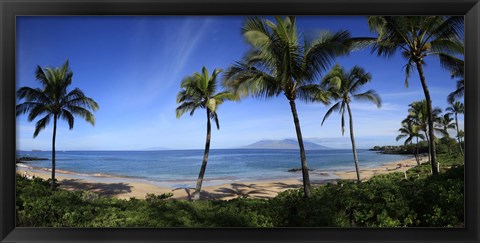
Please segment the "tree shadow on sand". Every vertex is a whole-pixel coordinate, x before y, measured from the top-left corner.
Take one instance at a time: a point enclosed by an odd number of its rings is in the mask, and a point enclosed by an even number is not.
[[[303,185],[301,184],[289,184],[281,182],[276,182],[271,184],[274,186],[282,189],[288,190],[286,189],[298,189],[303,187]]]
[[[79,179],[65,179],[60,182],[60,188],[68,190],[85,190],[94,192],[101,196],[113,196],[125,193],[130,193],[132,187],[125,183],[92,183],[83,181]]]
[[[225,187],[216,189],[215,192],[217,193],[216,196],[222,198],[230,197],[245,198],[259,198],[264,199],[271,198],[271,193],[276,191],[270,190],[266,187],[262,187],[255,184],[247,184],[233,183],[232,182],[231,187]]]
[[[267,188],[258,186],[255,184],[249,184],[231,183],[230,186],[232,187],[225,187],[219,188],[211,192],[202,190],[200,194],[200,200],[220,200],[228,198],[260,198],[264,199],[271,198],[268,194],[276,191],[268,190]],[[171,191],[184,190],[187,195],[185,199],[191,201],[192,201],[192,195],[195,189],[196,188],[176,188]]]

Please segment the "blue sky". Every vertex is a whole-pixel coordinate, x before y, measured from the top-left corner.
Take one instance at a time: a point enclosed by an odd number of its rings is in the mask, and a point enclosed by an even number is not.
[[[239,60],[248,48],[239,31],[245,18],[238,16],[216,16],[80,17],[17,17],[16,84],[18,88],[23,86],[40,87],[34,76],[36,66],[61,66],[67,58],[74,74],[71,89],[78,87],[99,103],[100,109],[95,113],[96,125],[92,126],[80,118],[76,118],[74,130],[70,130],[64,121],[59,122],[56,146],[58,150],[134,150],[156,148],[187,149],[202,149],[205,143],[206,121],[204,112],[197,112],[192,116],[186,114],[180,119],[175,118],[176,98],[181,80],[206,66],[211,73],[215,67],[224,69]],[[353,102],[351,106],[354,117],[354,127],[358,148],[368,148],[376,145],[401,144],[395,141],[401,120],[407,115],[408,103],[425,98],[416,72],[411,75],[409,89],[404,86],[404,61],[399,54],[390,59],[378,58],[368,50],[356,51],[345,57],[338,58],[336,62],[348,69],[357,64],[372,74],[373,79],[363,90],[376,89],[383,101],[383,107],[378,109],[371,103]],[[231,148],[240,147],[264,139],[296,138],[290,107],[284,95],[266,100],[247,98],[239,102],[226,102],[219,108],[220,130],[212,129],[212,148]],[[305,104],[298,101],[297,106],[304,139],[335,148],[351,148],[348,133],[341,135],[340,117],[336,112],[321,126],[321,121],[328,107],[321,104]],[[327,17],[299,17],[297,22],[299,31],[308,36],[313,36],[323,30],[335,31],[346,28],[355,36],[374,36],[369,30],[364,17],[331,16]],[[450,79],[449,73],[440,68],[438,60],[430,57],[424,70],[434,104],[444,110],[447,106],[446,97],[455,87],[455,80]],[[24,150],[40,149],[47,150],[51,149],[52,124],[33,139],[34,122],[28,122],[25,115],[17,117],[17,149]],[[463,116],[459,118],[463,130]]]

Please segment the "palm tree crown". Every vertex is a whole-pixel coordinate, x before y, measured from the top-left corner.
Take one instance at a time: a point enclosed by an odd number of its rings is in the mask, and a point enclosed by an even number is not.
[[[251,48],[244,57],[242,61],[235,64],[226,72],[224,85],[234,90],[242,96],[249,95],[266,98],[277,96],[282,93],[290,100],[298,98],[307,101],[312,101],[316,98],[322,100],[327,100],[318,92],[318,87],[313,83],[320,74],[328,69],[336,56],[347,54],[352,42],[348,31],[341,31],[334,33],[322,32],[318,38],[310,40],[304,39],[297,33],[295,17],[288,17],[284,18],[276,17],[274,23],[267,19],[248,18],[242,29],[242,33]]]
[[[217,76],[223,70],[215,68],[211,75],[209,75],[207,68],[203,66],[201,74],[197,72],[186,78],[181,83],[182,90],[177,94],[177,103],[181,103],[176,109],[176,115],[179,119],[185,112],[189,112],[192,116],[197,108],[207,109],[210,119],[214,120],[218,130],[220,128],[219,123],[217,109],[225,100],[234,100],[235,96],[231,93],[227,91],[217,93]]]
[[[442,116],[440,116],[437,123],[437,127],[439,128],[435,129],[445,137],[449,137],[448,129],[455,129],[456,127],[455,123],[453,123],[454,119],[450,117],[451,113],[447,113]]]
[[[402,127],[398,130],[401,134],[396,137],[397,142],[398,141],[405,138],[404,144],[406,145],[412,143],[413,139],[415,138],[426,139],[424,138],[426,137],[419,133],[420,129],[420,127],[414,123],[414,121],[410,119],[402,121]]]
[[[68,122],[69,129],[73,129],[74,123],[74,114],[83,118],[94,126],[95,120],[94,116],[88,109],[95,111],[99,108],[98,104],[92,99],[85,96],[82,90],[77,88],[67,93],[67,88],[71,85],[73,74],[69,67],[69,62],[67,61],[59,68],[44,68],[37,66],[36,75],[37,80],[42,84],[42,88],[21,87],[17,92],[17,97],[26,101],[16,106],[16,115],[19,116],[28,112],[28,121],[33,121],[39,116],[45,115],[36,124],[34,138],[49,124],[51,118],[61,118]]]
[[[373,103],[379,108],[381,107],[381,98],[375,91],[371,89],[363,93],[359,93],[362,86],[371,81],[371,74],[367,72],[362,68],[358,66],[354,66],[351,70],[347,71],[337,64],[332,69],[322,80],[322,85],[327,87],[326,89],[333,100],[337,101],[326,113],[322,121],[322,125],[331,114],[334,111],[339,111],[341,115],[341,120],[342,136],[344,133],[345,121],[344,116],[347,105],[354,99],[356,100],[369,101]]]
[[[426,138],[429,139],[428,132],[428,116],[427,112],[428,108],[426,100],[422,100],[420,101],[412,102],[409,106],[408,112],[409,112],[408,116],[407,117],[403,122],[407,121],[408,120],[412,120],[416,126],[418,126],[421,130],[425,132],[427,136]],[[434,124],[439,122],[439,117],[442,112],[442,111],[439,107],[435,107],[432,112],[433,116],[433,120]]]

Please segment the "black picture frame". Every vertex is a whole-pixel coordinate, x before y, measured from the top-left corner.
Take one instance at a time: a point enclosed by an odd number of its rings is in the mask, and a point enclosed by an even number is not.
[[[293,242],[480,242],[479,182],[479,128],[480,102],[479,98],[480,34],[480,4],[478,0],[317,0],[263,0],[259,1],[245,0],[159,0],[105,0],[101,1],[87,0],[0,0],[1,61],[0,70],[0,157],[0,239],[4,242],[117,242],[270,242],[274,241]],[[166,228],[160,229],[138,228],[21,228],[15,227],[15,166],[13,162],[15,158],[15,17],[22,15],[465,15],[465,21],[466,70],[465,117],[465,151],[466,155],[465,172],[465,228],[407,228],[403,229],[391,228],[382,229],[368,228],[265,228]]]

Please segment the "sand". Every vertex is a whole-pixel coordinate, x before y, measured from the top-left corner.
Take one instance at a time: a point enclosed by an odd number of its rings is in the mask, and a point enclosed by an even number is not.
[[[104,196],[108,196],[123,199],[128,199],[133,197],[139,199],[144,199],[147,193],[159,195],[165,193],[173,193],[172,199],[187,200],[191,199],[194,188],[172,188],[164,186],[160,186],[149,182],[130,178],[124,178],[98,174],[96,175],[85,175],[69,172],[56,170],[56,177],[60,185],[60,189],[71,190],[89,190]],[[201,199],[226,200],[240,197],[257,198],[271,198],[276,196],[280,192],[290,189],[295,189],[302,188],[301,174],[299,174],[299,179],[276,180],[227,183],[219,185],[202,187]],[[361,169],[361,180],[367,180],[376,175],[397,172],[403,172],[415,166],[416,162],[414,158],[390,163],[378,167]],[[23,163],[22,167],[17,167],[17,173],[25,176],[25,171],[28,175],[47,179],[51,177],[51,172],[46,169],[34,169]],[[352,180],[356,179],[356,173],[353,169],[352,171],[339,171],[333,172],[339,179]],[[312,186],[317,186],[325,183],[328,181],[312,181]],[[427,161],[423,157],[422,161]]]

